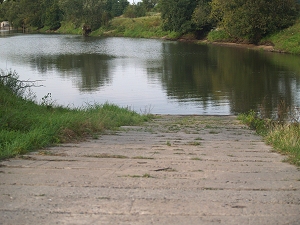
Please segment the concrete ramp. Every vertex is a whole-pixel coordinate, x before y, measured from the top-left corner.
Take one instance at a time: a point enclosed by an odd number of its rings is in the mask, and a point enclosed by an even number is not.
[[[300,225],[300,171],[296,167],[284,162],[284,156],[274,153],[271,147],[266,145],[259,136],[239,123],[234,116],[161,116],[141,126],[123,127],[119,130],[82,143],[73,143],[42,150],[16,158],[0,162],[0,224],[143,224],[190,224],[213,225],[217,224],[244,225],[281,225],[285,224]]]

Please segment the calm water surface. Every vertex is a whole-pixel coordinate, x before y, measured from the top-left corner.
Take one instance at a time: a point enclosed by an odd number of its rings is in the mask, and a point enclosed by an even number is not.
[[[267,114],[276,112],[278,102],[284,100],[288,105],[300,106],[300,56],[273,53],[237,48],[174,42],[161,40],[121,38],[95,38],[70,35],[41,35],[3,34],[0,38],[0,70],[15,70],[22,80],[40,80],[37,84],[45,86],[33,88],[39,102],[46,95],[50,92],[57,104],[72,107],[78,107],[90,104],[108,102],[133,109],[138,112],[150,111],[151,113],[170,114],[208,114],[229,115],[258,109],[262,104]]]

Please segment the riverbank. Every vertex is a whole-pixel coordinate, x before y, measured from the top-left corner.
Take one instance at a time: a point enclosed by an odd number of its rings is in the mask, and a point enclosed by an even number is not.
[[[41,101],[37,103],[29,89],[28,82],[24,83],[18,80],[18,75],[12,72],[7,74],[0,74],[0,155],[0,159],[9,158],[35,150],[67,142],[82,141],[89,137],[97,138],[97,136],[108,129],[113,130],[123,125],[131,125],[138,124],[149,119],[149,115],[141,115],[128,109],[109,104],[84,106],[80,108],[72,109],[65,107],[56,106],[50,94],[43,97]]]
[[[86,142],[66,144],[44,149],[12,159],[0,162],[0,224],[7,224],[171,224],[232,224],[247,224],[251,225],[264,224],[298,224],[300,217],[300,191],[299,172],[295,166],[282,162],[284,156],[274,153],[272,148],[264,143],[258,135],[242,125],[233,116],[174,116],[166,115],[157,117],[141,126],[124,126],[112,135],[102,135],[97,139],[90,139]]]
[[[298,32],[300,28],[300,20],[297,21],[295,25],[263,39],[260,45],[247,44],[241,43],[236,43],[232,40],[228,39],[228,36],[224,36],[220,30],[214,30],[205,35],[202,40],[197,40],[196,35],[192,34],[180,35],[178,32],[162,31],[160,14],[155,14],[155,15],[137,18],[131,18],[117,17],[110,21],[108,25],[92,32],[90,36],[103,36],[107,37],[116,36],[140,38],[160,38],[172,40],[186,41],[204,43],[223,45],[248,48],[275,52],[286,53],[300,54],[300,33]],[[65,22],[58,31],[60,33],[69,33],[80,34],[82,33],[81,28],[74,29],[74,25],[66,23]]]

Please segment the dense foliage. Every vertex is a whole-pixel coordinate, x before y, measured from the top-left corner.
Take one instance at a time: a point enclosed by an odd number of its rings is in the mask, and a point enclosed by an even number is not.
[[[221,0],[212,0],[212,15],[218,22],[219,26],[225,30],[230,36],[239,39],[245,39],[251,42],[257,43],[262,37],[266,35],[288,27],[294,24],[299,14],[299,9],[295,0],[249,0],[245,1],[237,0],[229,0],[225,1]]]
[[[131,17],[144,16],[146,12],[150,11],[156,4],[158,0],[141,0],[143,1],[131,6],[127,0],[0,0],[0,20],[7,20],[16,28],[22,27],[24,30],[30,27],[41,28],[45,26],[52,30],[58,29],[61,25],[62,21],[72,22],[76,29],[84,24],[88,26],[93,30],[107,24],[110,19],[122,15],[127,8],[134,10],[134,14],[130,14]]]
[[[299,1],[295,0],[209,0],[160,0],[160,6],[164,27],[166,29],[184,33],[190,31],[208,30],[214,27],[217,27],[224,30],[231,38],[240,41],[245,41],[256,43],[265,36],[269,34],[288,27],[294,24],[299,15]]]
[[[222,31],[222,35],[228,36],[230,40],[257,43],[263,38],[278,31],[291,26],[299,19],[300,4],[300,0],[143,0],[133,4],[129,4],[128,0],[0,0],[0,20],[8,20],[15,27],[21,27],[25,29],[29,27],[39,28],[46,27],[52,30],[58,29],[63,21],[69,24],[73,24],[74,28],[80,28],[84,25],[93,31],[103,26],[106,26],[112,18],[122,15],[126,17],[132,18],[144,16],[149,12],[156,11],[161,13],[162,27],[165,31],[173,31],[182,34],[190,32],[203,33],[210,31],[215,28]]]

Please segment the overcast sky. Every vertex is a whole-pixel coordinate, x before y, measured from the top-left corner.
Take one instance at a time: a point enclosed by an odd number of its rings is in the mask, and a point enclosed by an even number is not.
[[[140,0],[128,0],[132,5],[133,1],[136,3],[142,1]]]

